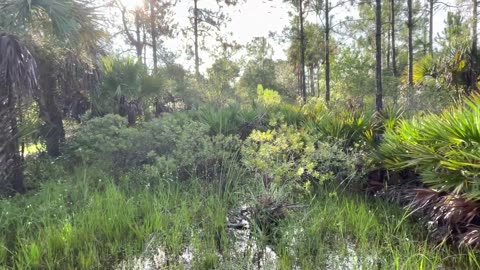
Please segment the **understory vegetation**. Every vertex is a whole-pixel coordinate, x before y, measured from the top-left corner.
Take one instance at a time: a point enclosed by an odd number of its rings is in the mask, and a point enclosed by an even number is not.
[[[299,107],[265,103],[260,97],[255,106],[232,105],[224,108],[209,105],[199,110],[174,113],[130,127],[124,117],[110,114],[73,125],[61,158],[26,156],[29,194],[1,200],[0,266],[18,269],[80,269],[134,267],[133,258],[153,256],[159,246],[165,259],[159,267],[205,269],[232,269],[258,267],[288,269],[294,268],[433,269],[454,267],[471,270],[480,267],[476,251],[476,234],[470,226],[475,226],[475,185],[469,182],[465,172],[474,162],[474,155],[463,152],[474,147],[477,134],[467,128],[477,121],[472,114],[479,109],[475,99],[465,101],[470,107],[449,109],[440,116],[426,115],[407,120],[397,110],[386,111],[382,117],[345,111],[333,118],[321,101],[313,99],[307,105]],[[412,170],[421,175],[424,184],[415,186],[416,193],[411,200],[403,198],[401,203],[394,203],[380,194],[391,191],[384,186],[377,197],[363,193],[371,166],[381,161],[388,168],[394,170]],[[249,238],[243,239],[231,231],[233,212],[242,208],[249,213]],[[427,178],[434,173],[456,173],[455,163],[462,167],[463,180],[447,186],[440,176]],[[443,144],[429,144],[428,138],[441,136],[445,131],[457,134],[456,141],[451,133]],[[382,141],[378,146],[368,135],[381,129],[386,130]],[[457,247],[438,243],[444,239],[463,240]],[[190,261],[181,263],[186,249],[193,254]],[[433,215],[426,218],[415,214],[421,210]],[[267,256],[269,248],[275,252],[273,263]],[[436,196],[420,197],[425,192],[435,192]],[[237,241],[246,241],[244,250],[240,249]],[[431,147],[439,147],[447,152],[433,151]],[[458,234],[458,230],[466,230],[464,234]],[[454,157],[470,160],[457,161]]]
[[[0,0],[0,270],[55,269],[202,269],[386,269],[480,269],[480,104],[478,38],[478,0],[285,0],[279,1],[233,0]]]

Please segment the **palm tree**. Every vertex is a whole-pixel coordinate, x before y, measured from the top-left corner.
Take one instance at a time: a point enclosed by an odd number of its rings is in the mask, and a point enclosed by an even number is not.
[[[45,123],[44,135],[46,142],[47,153],[54,158],[60,155],[60,149],[65,137],[62,112],[57,102],[58,98],[57,89],[57,73],[66,72],[60,67],[54,66],[52,60],[61,56],[48,55],[48,49],[56,42],[52,40],[63,40],[61,45],[55,44],[55,46],[66,47],[73,51],[77,51],[79,44],[91,45],[91,40],[98,40],[95,23],[98,19],[93,0],[53,0],[31,1],[6,0],[0,4],[0,10],[7,29],[13,33],[30,34],[34,32],[40,33],[34,40],[32,53],[38,61],[39,69],[39,90],[34,97],[38,104],[40,111],[40,116]],[[45,36],[48,41],[38,45],[39,36]]]
[[[25,189],[23,181],[22,160],[20,157],[18,141],[19,135],[17,124],[17,115],[16,100],[21,90],[31,91],[37,89],[36,70],[36,65],[35,61],[26,47],[14,36],[6,34],[0,34],[0,131],[0,180],[1,190],[6,190],[10,192],[24,193]]]

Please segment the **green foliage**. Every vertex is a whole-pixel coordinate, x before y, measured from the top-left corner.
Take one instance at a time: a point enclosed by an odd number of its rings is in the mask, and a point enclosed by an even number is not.
[[[267,88],[276,88],[277,85],[276,80],[276,62],[272,59],[273,55],[273,48],[264,37],[256,37],[246,46],[248,57],[242,76],[239,81],[237,89],[239,93],[238,94],[245,99],[254,97],[258,85],[261,84]]]
[[[356,144],[361,143],[367,139],[368,133],[372,132],[374,129],[370,116],[366,113],[353,111],[345,111],[343,112],[329,112],[321,116],[317,119],[308,121],[306,125],[311,131],[318,133],[322,137],[327,137],[345,142],[345,146],[350,147]]]
[[[224,134],[225,135],[240,135],[241,138],[246,138],[253,129],[261,126],[264,119],[265,111],[262,106],[246,107],[241,107],[239,104],[235,103],[222,108],[212,105],[206,105],[199,109],[199,111],[195,114],[199,121],[209,126],[210,128],[210,135]]]
[[[158,177],[172,179],[189,179],[193,177],[207,178],[222,168],[222,162],[231,157],[239,148],[239,139],[235,136],[220,133],[210,136],[212,129],[206,124],[195,121],[187,114],[177,113],[153,120],[134,127],[127,127],[126,119],[115,115],[109,115],[87,121],[77,134],[69,141],[69,148],[72,156],[89,164],[104,163],[117,169],[127,170],[144,165],[146,171],[151,174],[148,180],[153,184],[157,181]]]
[[[282,98],[277,91],[269,89],[264,89],[262,85],[260,83],[257,87],[257,100],[259,104],[264,106],[268,108],[269,107],[271,107],[279,105],[282,103]]]
[[[462,107],[455,107],[445,110],[441,115],[429,114],[402,121],[396,129],[387,131],[378,152],[379,158],[388,168],[397,169],[411,168],[417,170],[422,176],[422,181],[434,188],[459,194],[466,193],[468,197],[480,198],[478,181],[479,173],[479,154],[480,132],[478,128],[480,124],[480,99],[477,95],[469,99],[465,100],[466,105]]]
[[[198,178],[208,180],[215,180],[224,168],[223,163],[235,157],[235,153],[239,150],[240,143],[239,139],[234,136],[217,135],[212,137],[206,135],[206,129],[203,133],[194,128],[202,127],[195,124],[183,126],[191,133],[184,133],[178,137],[173,138],[170,150],[160,155],[150,155],[155,158],[153,165],[145,165],[144,168],[151,181],[155,182],[159,177],[170,180],[185,180]]]
[[[208,80],[206,81],[207,93],[207,100],[211,102],[216,102],[219,104],[225,104],[225,102],[233,96],[234,84],[234,80],[239,76],[240,68],[237,63],[234,62],[226,57],[224,57],[216,60],[211,67],[207,70],[208,76]]]
[[[306,132],[287,125],[282,125],[279,128],[263,132],[256,130],[247,138],[242,149],[243,163],[249,170],[256,173],[266,183],[273,183],[280,186],[289,184],[295,187],[300,187],[309,186],[311,180],[315,183],[322,183],[334,180],[336,179],[340,181],[349,180],[356,176],[355,162],[359,157],[357,153],[353,152],[348,154],[343,151],[339,143],[331,143],[320,141],[310,134]]]
[[[127,127],[127,120],[119,115],[109,115],[92,119],[86,122],[80,127],[78,131],[69,141],[67,147],[70,154],[74,157],[90,164],[97,163],[109,163],[115,167],[122,168],[138,165],[146,161],[148,152],[150,152],[154,143],[150,134],[146,132],[140,132],[137,128],[131,127]]]
[[[104,115],[110,113],[119,113],[120,99],[122,97],[128,100],[133,100],[138,99],[141,95],[143,79],[147,76],[147,71],[146,67],[135,59],[130,57],[125,57],[107,56],[102,58],[102,69],[103,75],[102,84],[99,91],[93,93],[91,98],[93,105],[92,107],[94,115]]]
[[[280,239],[277,239],[276,251],[280,254],[279,263],[283,269],[290,269],[297,266],[303,269],[434,269],[451,265],[464,269],[478,268],[478,261],[473,250],[467,250],[451,256],[448,247],[432,247],[430,243],[421,237],[427,233],[421,225],[405,220],[406,212],[382,200],[374,199],[365,201],[363,195],[354,195],[325,188],[308,207],[307,211],[294,212],[278,229],[281,233]]]
[[[154,190],[149,188],[138,190],[133,194],[125,187],[114,185],[109,175],[95,176],[98,172],[91,166],[70,175],[65,175],[58,182],[54,180],[44,185],[33,195],[0,201],[2,212],[0,216],[0,266],[15,269],[86,269],[112,267],[142,252],[149,242],[164,247],[169,260],[176,264],[178,257],[193,239],[192,230],[198,230],[196,239],[203,248],[208,247],[215,251],[215,237],[224,236],[225,230],[211,229],[225,226],[226,204],[222,199],[213,194],[205,198],[201,194],[185,196],[189,188],[178,186],[163,185]],[[194,190],[199,191],[197,184]],[[128,180],[135,181],[135,177]]]

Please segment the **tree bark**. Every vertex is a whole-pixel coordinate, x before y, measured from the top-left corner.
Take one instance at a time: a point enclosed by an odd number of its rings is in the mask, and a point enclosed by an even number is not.
[[[312,65],[310,65],[309,70],[309,77],[310,85],[311,95],[314,96],[315,96],[315,90],[314,73],[314,66]]]
[[[150,18],[151,28],[152,46],[153,66],[153,73],[156,74],[157,72],[158,67],[157,48],[157,34],[156,23],[155,0],[150,0]]]
[[[330,100],[330,22],[329,13],[330,11],[329,4],[328,0],[325,0],[325,82],[326,86],[325,99],[326,103],[328,104]]]
[[[387,30],[387,40],[386,57],[386,66],[388,70],[390,68],[391,50],[391,33],[390,29],[391,25],[390,23]]]
[[[382,74],[382,53],[381,36],[382,32],[381,13],[381,4],[382,0],[376,0],[376,33],[375,37],[376,45],[376,109],[379,113],[383,108],[383,95]]]
[[[436,0],[429,0],[429,45],[429,52],[432,56],[433,54],[433,25],[434,7],[434,1]]]
[[[392,54],[391,58],[392,64],[392,69],[394,77],[396,77],[398,76],[397,71],[396,54],[396,50],[395,37],[396,36],[395,29],[395,0],[391,0],[390,2],[391,14],[391,38]]]
[[[408,85],[413,88],[413,26],[414,28],[412,15],[413,13],[413,9],[412,0],[407,0],[408,12],[408,20],[407,24],[408,28]]]
[[[299,0],[299,8],[300,28],[300,43],[301,63],[301,75],[302,79],[301,84],[301,89],[303,102],[306,102],[307,97],[306,90],[305,66],[305,46],[304,27],[304,23],[303,4],[303,0]]]
[[[137,58],[139,62],[142,62],[142,53],[144,45],[144,44],[141,40],[141,36],[140,17],[137,10],[135,13],[135,18],[136,36],[136,41],[135,46],[136,48]]]
[[[473,3],[472,10],[472,44],[470,58],[471,71],[470,78],[470,88],[469,92],[477,91],[478,89],[477,80],[478,76],[476,58],[477,60],[477,18],[477,14],[478,0],[472,0],[472,5]]]
[[[129,127],[134,126],[135,126],[138,112],[138,107],[136,103],[134,102],[129,102],[127,105],[127,115],[128,125]]]
[[[199,62],[199,56],[198,27],[198,8],[197,4],[198,0],[194,0],[194,47],[195,67],[195,73],[197,81],[201,80],[200,79]]]
[[[53,89],[42,89],[43,99],[42,104],[40,104],[40,115],[46,126],[45,134],[46,146],[47,154],[52,157],[56,157],[60,156],[61,152],[61,146],[65,140],[65,133],[63,125],[63,121],[61,111],[59,110],[54,98]]]
[[[54,68],[42,58],[37,61],[39,65],[39,82],[40,88],[36,97],[39,108],[40,117],[45,123],[43,134],[45,137],[47,154],[52,157],[58,157],[61,153],[61,146],[65,140],[65,132],[64,130],[62,113],[56,102],[55,93],[57,86]]]

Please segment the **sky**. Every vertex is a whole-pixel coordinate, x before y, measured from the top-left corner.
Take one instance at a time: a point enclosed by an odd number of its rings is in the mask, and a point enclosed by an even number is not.
[[[234,7],[229,7],[224,9],[231,19],[224,30],[231,33],[229,40],[234,40],[240,44],[245,45],[254,38],[259,36],[268,37],[270,32],[275,32],[280,33],[283,29],[289,25],[290,19],[289,14],[292,10],[291,5],[283,2],[283,0],[247,0],[246,2]],[[179,62],[188,68],[193,69],[193,64],[194,60],[187,57],[184,49],[187,42],[193,42],[186,40],[182,35],[178,35],[174,39],[165,41],[166,47],[171,50],[179,52]],[[174,8],[175,20],[182,26],[188,25],[189,10],[193,4],[193,0],[180,0]],[[447,11],[445,8],[437,8],[434,20],[434,30],[435,36],[443,30],[444,22]],[[332,13],[334,21],[338,21],[347,15],[355,17],[355,9],[337,8]],[[274,59],[286,59],[285,45],[274,41],[270,43],[274,48]],[[199,54],[203,61],[201,69],[203,71],[212,64],[214,57],[204,51]],[[217,5],[215,0],[199,0],[198,4],[200,8],[209,8],[216,9]],[[144,0],[122,0],[127,7],[133,9],[136,5],[140,5]],[[456,0],[444,0],[443,3],[454,4]],[[341,0],[331,0],[331,7]],[[214,43],[208,43],[207,47],[213,47]],[[311,15],[310,20],[314,21],[317,20]]]

